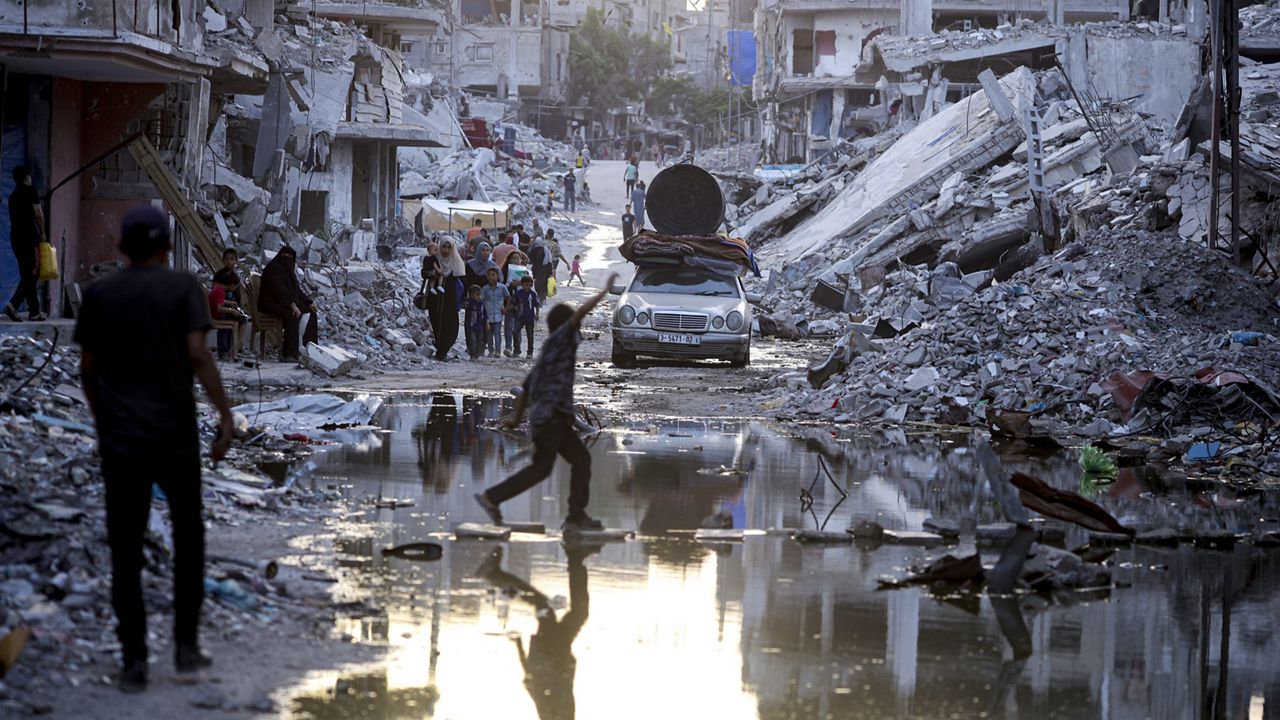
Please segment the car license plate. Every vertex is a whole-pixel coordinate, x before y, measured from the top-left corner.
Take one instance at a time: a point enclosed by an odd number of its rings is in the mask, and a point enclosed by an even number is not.
[[[660,342],[664,343],[690,345],[701,345],[701,337],[696,335],[675,334],[663,333],[659,333],[658,338]]]

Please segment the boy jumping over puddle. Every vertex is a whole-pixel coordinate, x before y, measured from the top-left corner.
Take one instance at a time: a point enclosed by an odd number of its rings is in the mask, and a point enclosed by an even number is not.
[[[591,458],[574,427],[575,412],[573,391],[577,348],[580,342],[579,331],[582,321],[604,298],[618,276],[614,273],[604,284],[605,289],[584,302],[576,311],[566,304],[557,304],[548,314],[547,321],[549,332],[534,367],[526,378],[512,414],[506,419],[505,426],[514,430],[528,408],[534,449],[532,465],[519,471],[498,485],[474,496],[494,523],[503,524],[500,504],[530,489],[549,476],[558,453],[571,464],[571,482],[568,515],[563,526],[565,531],[602,530],[604,525],[584,512],[589,500]]]

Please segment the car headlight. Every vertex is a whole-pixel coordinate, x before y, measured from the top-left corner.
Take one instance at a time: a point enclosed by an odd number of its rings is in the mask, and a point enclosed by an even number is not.
[[[635,319],[636,315],[635,309],[629,305],[625,305],[618,311],[618,317],[621,323],[628,325],[632,323]]]
[[[636,324],[643,326],[647,326],[649,323],[650,317],[648,312],[644,311],[638,313],[636,317]]]
[[[717,315],[713,318],[711,323],[712,327],[716,329],[720,329],[724,326],[725,322],[722,317]]]
[[[726,322],[728,329],[736,332],[742,328],[744,319],[742,313],[735,310],[728,314]]]

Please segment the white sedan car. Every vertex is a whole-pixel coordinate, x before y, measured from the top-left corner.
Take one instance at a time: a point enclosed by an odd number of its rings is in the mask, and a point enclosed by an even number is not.
[[[736,368],[749,364],[752,318],[750,303],[759,301],[759,297],[746,292],[738,277],[675,264],[639,267],[628,287],[616,286],[610,290],[620,296],[612,322],[612,362],[619,368],[631,367],[639,355],[672,359],[726,359]]]

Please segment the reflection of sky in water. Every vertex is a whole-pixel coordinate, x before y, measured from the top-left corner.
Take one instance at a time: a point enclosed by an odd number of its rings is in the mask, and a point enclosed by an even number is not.
[[[855,518],[875,518],[888,527],[916,528],[939,507],[964,523],[999,519],[975,483],[971,456],[961,444],[928,439],[835,440],[826,431],[786,438],[758,424],[665,420],[601,435],[592,447],[595,472],[590,510],[610,526],[636,529],[640,539],[606,546],[586,561],[591,613],[571,647],[577,666],[572,685],[578,719],[967,717],[1194,718],[1215,702],[1227,717],[1271,717],[1280,707],[1280,641],[1275,638],[1280,553],[1243,547],[1230,554],[1181,549],[1124,549],[1115,558],[1119,587],[1108,601],[1090,597],[1023,598],[995,613],[989,599],[940,600],[917,589],[877,592],[875,579],[935,554],[912,548],[807,547],[776,537],[752,537],[737,545],[699,545],[686,533],[715,511],[730,512],[739,528],[812,526],[797,497],[815,476],[819,451],[851,493],[828,527],[841,530]],[[375,548],[412,541],[482,517],[470,496],[527,462],[525,442],[479,427],[499,412],[500,401],[439,394],[399,400],[381,419],[390,432],[376,448],[331,451],[319,460],[321,476],[346,478],[360,493],[414,499],[414,507],[370,512],[376,539],[339,544],[343,552],[373,559],[347,579],[371,592],[374,616],[341,620],[339,631],[391,646],[387,664],[346,675],[321,674],[307,680],[291,708],[297,718],[538,718],[514,638],[528,651],[539,624],[532,604],[498,593],[476,573],[496,544],[451,543],[435,564],[380,559]],[[1131,473],[1098,498],[1120,517],[1192,518],[1278,515],[1273,498],[1217,499],[1217,506],[1191,491],[1166,494],[1168,481]],[[518,535],[506,548],[501,567],[547,596],[559,619],[570,610],[566,553],[558,542]],[[568,468],[558,466],[551,480],[503,508],[509,518],[559,525],[567,492]],[[1079,482],[1073,458],[1009,462],[1066,488]],[[1228,684],[1218,693],[1224,581],[1231,597]],[[838,493],[819,482],[812,490],[819,519],[838,501]],[[1018,660],[1011,648],[1030,640],[1031,656]]]

